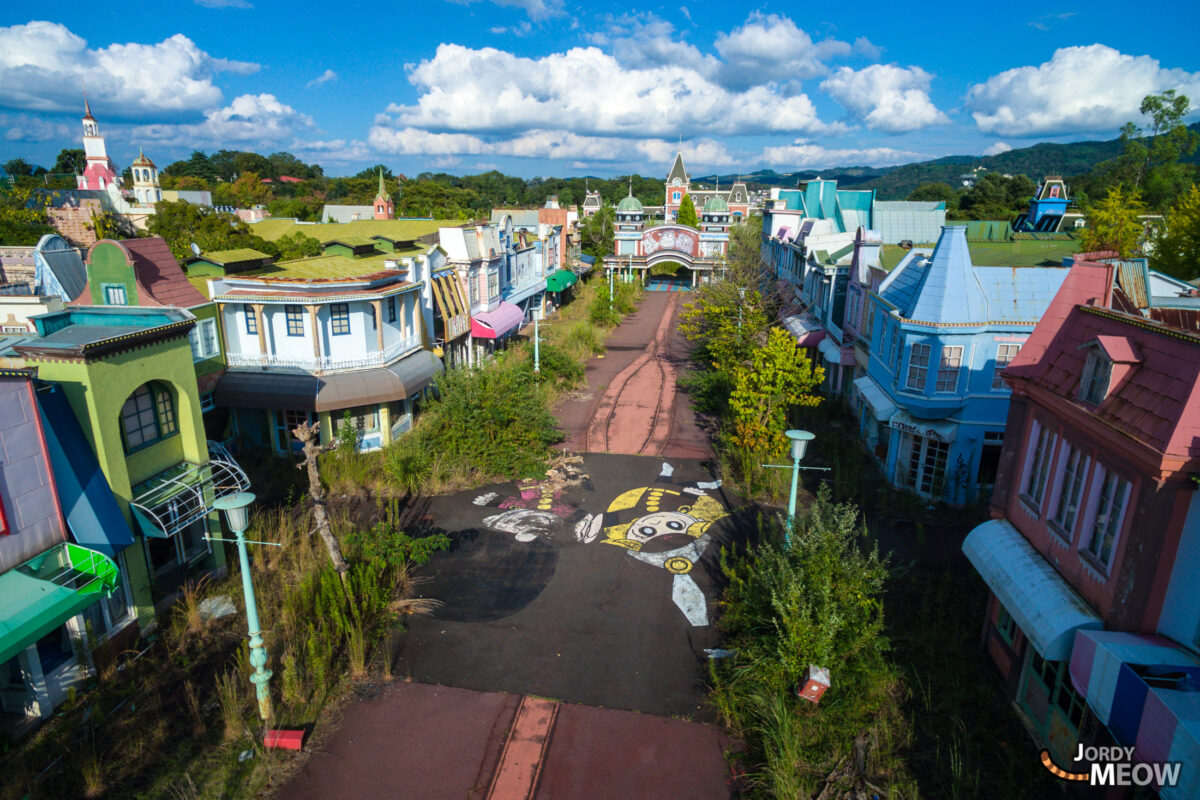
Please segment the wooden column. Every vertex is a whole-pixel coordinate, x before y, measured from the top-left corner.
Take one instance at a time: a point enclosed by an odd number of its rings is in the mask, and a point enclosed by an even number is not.
[[[384,348],[382,301],[378,299],[371,301],[375,316],[376,321],[377,339],[378,350],[382,352]]]
[[[264,304],[250,304],[254,313],[256,322],[256,327],[260,350],[260,354],[264,356],[267,355],[265,322],[264,312]]]
[[[309,311],[311,322],[311,329],[313,337],[313,346],[314,358],[319,361],[322,358],[320,344],[321,340],[318,313],[320,305],[306,305],[305,308]]]

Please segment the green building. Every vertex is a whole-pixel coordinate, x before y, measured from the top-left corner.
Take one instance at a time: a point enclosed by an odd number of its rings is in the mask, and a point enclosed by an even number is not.
[[[219,496],[248,488],[246,476],[220,444],[206,440],[191,337],[199,321],[187,311],[171,308],[106,307],[75,308],[35,318],[39,337],[12,348],[39,377],[63,393],[84,440],[93,454],[125,524],[135,533],[131,544],[117,555],[136,619],[143,629],[154,619],[155,604],[171,599],[191,574],[224,567],[223,550],[212,547],[206,536],[220,529],[212,504]],[[119,271],[114,275],[92,272],[92,282],[102,275],[105,284],[118,283]],[[71,424],[60,420],[54,427]]]

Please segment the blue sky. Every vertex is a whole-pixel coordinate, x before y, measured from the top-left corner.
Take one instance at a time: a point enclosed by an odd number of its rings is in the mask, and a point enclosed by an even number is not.
[[[32,4],[7,4],[0,14],[0,161],[19,156],[50,167],[60,148],[80,146],[80,90],[85,85],[113,157],[123,167],[142,149],[161,166],[196,149],[286,150],[345,175],[380,161],[409,176],[427,170],[472,173],[494,168],[522,176],[664,174],[680,146],[692,172],[817,169],[859,164],[888,165],[953,154],[984,154],[1043,141],[1113,138],[1147,94],[1175,87],[1200,104],[1200,60],[1194,42],[1200,3],[1063,4],[1026,12],[1026,4],[831,4],[827,11],[802,14],[795,5],[693,4],[631,15],[628,5],[564,0],[425,0],[419,3],[273,2],[258,0],[135,2],[103,10],[84,0],[63,0],[41,15]]]

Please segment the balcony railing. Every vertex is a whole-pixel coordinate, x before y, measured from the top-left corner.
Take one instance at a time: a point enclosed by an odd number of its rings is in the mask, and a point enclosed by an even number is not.
[[[338,371],[376,367],[386,365],[401,355],[420,346],[420,337],[411,336],[380,351],[371,351],[352,358],[323,357],[319,359],[277,355],[273,354],[227,353],[227,365],[232,368],[238,367],[300,370],[310,372]]]

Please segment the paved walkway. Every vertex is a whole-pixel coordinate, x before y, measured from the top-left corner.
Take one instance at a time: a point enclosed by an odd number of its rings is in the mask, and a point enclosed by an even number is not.
[[[699,429],[688,398],[677,387],[678,374],[685,368],[689,346],[677,329],[679,307],[690,298],[686,293],[647,292],[638,311],[632,314],[609,336],[607,354],[590,362],[585,371],[587,389],[579,395],[563,402],[556,411],[566,438],[562,448],[577,452],[599,452],[704,459],[713,455],[703,431]]]
[[[572,450],[599,449],[583,456],[587,482],[560,492],[535,483],[507,483],[447,496],[424,498],[407,508],[401,523],[410,532],[445,531],[454,544],[417,571],[421,593],[445,603],[433,616],[410,618],[392,673],[414,682],[395,683],[378,699],[351,704],[340,727],[281,792],[282,797],[364,796],[495,800],[728,798],[723,737],[713,725],[706,689],[706,649],[720,644],[710,619],[723,580],[718,563],[720,550],[751,525],[739,517],[740,502],[711,473],[710,453],[686,398],[674,384],[689,349],[675,329],[679,293],[646,295],[640,310],[613,332],[606,357],[595,358],[586,370],[590,395],[565,403],[559,414]]]
[[[687,798],[691,800],[726,800],[729,796],[723,754],[729,743],[715,728],[671,719],[559,702],[553,700],[410,683],[396,683],[375,699],[356,703],[346,710],[342,726],[327,739],[278,795],[289,800],[323,800],[346,797],[409,798],[416,800],[610,800],[614,798]]]

